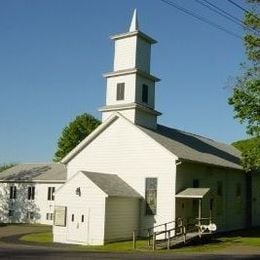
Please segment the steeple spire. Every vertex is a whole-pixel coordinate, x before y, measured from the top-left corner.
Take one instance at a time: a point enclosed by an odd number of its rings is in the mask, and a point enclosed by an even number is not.
[[[130,32],[138,31],[139,27],[138,23],[137,10],[138,9],[134,9],[133,15],[132,17],[131,24],[129,29],[129,33]]]

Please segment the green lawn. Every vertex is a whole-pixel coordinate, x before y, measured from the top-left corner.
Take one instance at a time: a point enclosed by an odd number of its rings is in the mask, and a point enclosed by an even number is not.
[[[20,240],[28,242],[43,243],[51,244],[53,243],[52,236],[52,232],[50,231],[46,232],[42,232],[30,234],[25,235],[20,238]]]
[[[238,246],[240,247],[243,246],[260,247],[260,229],[253,229],[255,230],[250,230],[235,232],[220,236],[213,239],[208,243],[197,245],[193,245],[171,250],[159,250],[156,252],[183,253],[216,252],[225,249],[229,247]],[[64,246],[72,250],[89,251],[97,251],[120,252],[134,252],[132,245],[132,241],[122,242],[110,243],[103,246],[89,246],[69,245]],[[35,233],[22,236],[19,240],[30,242],[43,244],[48,245],[52,245],[52,236],[51,232],[43,232],[39,233]],[[137,241],[137,250],[144,252],[153,251],[147,247],[147,240]]]

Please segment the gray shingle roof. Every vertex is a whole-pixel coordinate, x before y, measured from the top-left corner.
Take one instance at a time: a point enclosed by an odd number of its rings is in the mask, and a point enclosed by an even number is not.
[[[57,163],[50,163],[48,164],[38,163],[36,164],[20,164],[6,170],[0,173],[0,181],[29,181],[27,182],[34,181],[65,181],[66,179],[66,169],[64,165]]]
[[[90,172],[82,171],[82,173],[86,176],[94,183],[103,191],[109,196],[118,197],[130,197],[139,198],[142,196],[137,192],[125,182],[118,176],[113,174],[109,174]]]
[[[231,168],[238,169],[243,169],[240,165],[240,152],[233,146],[217,142],[211,139],[187,132],[176,129],[170,128],[162,125],[158,125],[157,129],[153,130],[138,126],[139,128],[160,144],[174,154],[181,160],[185,160],[202,163],[210,164],[218,166]]]

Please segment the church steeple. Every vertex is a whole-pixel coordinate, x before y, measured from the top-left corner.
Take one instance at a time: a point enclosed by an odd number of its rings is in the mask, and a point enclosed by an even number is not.
[[[155,82],[159,81],[159,79],[150,74],[150,67],[151,45],[157,42],[156,41],[144,33],[139,30],[137,12],[135,8],[130,26],[129,32],[110,37],[115,41],[114,62],[113,71],[105,74],[104,76],[107,80],[106,105],[99,110],[102,111],[102,119],[103,121],[113,113],[118,112],[120,113],[136,124],[151,128],[156,128],[157,124],[157,116],[161,114],[154,109],[155,103]]]

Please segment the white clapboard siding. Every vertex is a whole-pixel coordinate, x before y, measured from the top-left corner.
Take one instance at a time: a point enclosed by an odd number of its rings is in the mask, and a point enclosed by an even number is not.
[[[151,44],[146,41],[140,37],[138,37],[137,44],[137,49],[136,54],[137,52],[136,59],[136,67],[148,73],[150,72],[150,64],[151,48]]]
[[[116,40],[115,43],[115,47],[114,66],[114,71],[127,69],[136,67],[135,66],[136,60],[136,45],[137,37],[127,37],[129,38],[124,38]]]
[[[133,230],[138,229],[139,219],[139,206],[140,202],[138,198],[127,198],[111,197],[106,198],[106,206],[105,229],[105,241],[109,242],[113,241],[124,240],[131,240],[132,238]]]
[[[106,104],[107,106],[125,104],[135,102],[135,95],[136,89],[135,85],[136,83],[136,74],[131,74],[127,75],[112,77],[108,77],[107,81]],[[125,83],[124,98],[123,100],[117,100],[117,84],[119,83]]]
[[[142,210],[141,214],[141,226],[143,227],[148,225],[170,221],[174,218],[175,201],[174,197],[175,191],[175,157],[135,126],[123,118],[119,118],[112,124],[70,161],[67,166],[69,178],[74,175],[77,171],[82,170],[104,173],[116,174],[143,196],[145,196],[145,177],[158,177],[157,212],[156,216],[146,216]]]

